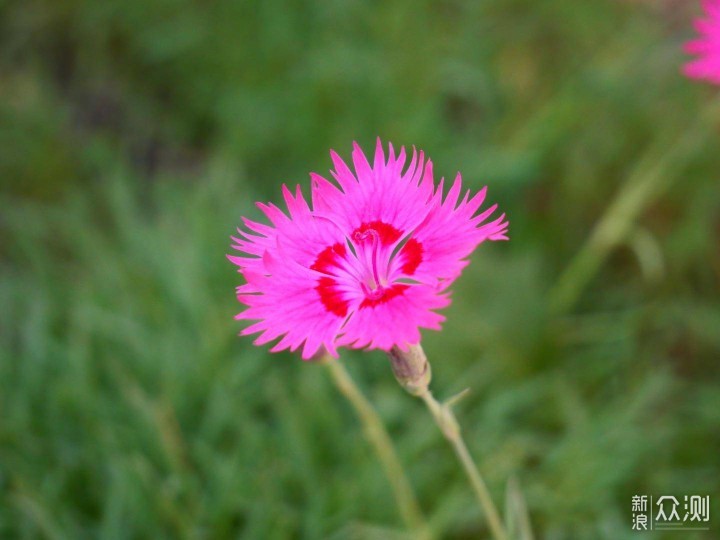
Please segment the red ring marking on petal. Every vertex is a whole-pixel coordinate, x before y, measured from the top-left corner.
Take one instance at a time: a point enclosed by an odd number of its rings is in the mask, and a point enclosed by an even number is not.
[[[380,242],[384,245],[390,245],[397,241],[402,236],[402,232],[391,225],[380,221],[374,221],[361,224],[352,234],[352,238],[356,239],[364,233],[371,230],[375,231],[378,235]]]
[[[405,261],[401,269],[402,272],[407,275],[413,275],[423,259],[423,247],[421,243],[411,237],[403,247],[400,252],[400,255],[404,255]]]
[[[337,288],[337,282],[333,279],[329,277],[321,277],[318,281],[318,285],[314,288],[319,294],[321,302],[328,311],[338,316],[343,317],[347,316],[348,302],[342,298],[342,293]]]
[[[366,297],[360,305],[359,309],[376,306],[387,302],[392,299],[405,293],[403,292],[410,286],[403,284],[396,284],[384,289],[384,290],[382,295],[377,298]]]
[[[339,266],[339,260],[345,257],[347,250],[345,244],[337,243],[324,249],[317,257],[310,269],[325,273],[329,273],[329,270],[334,266]]]

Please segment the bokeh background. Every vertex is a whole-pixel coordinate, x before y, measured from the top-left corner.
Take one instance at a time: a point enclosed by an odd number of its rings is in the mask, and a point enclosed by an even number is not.
[[[538,539],[631,539],[631,495],[712,495],[710,533],[648,533],[641,538],[714,538],[720,528],[720,181],[718,91],[680,76],[682,42],[690,38],[698,2],[595,0],[370,1],[0,0],[0,538],[17,539],[284,539],[407,538],[383,474],[352,410],[335,388],[325,368],[256,347],[237,335],[235,287],[241,280],[225,257],[240,215],[261,219],[255,200],[279,200],[281,182],[309,187],[308,171],[328,172],[330,147],[348,157],[353,139],[372,150],[376,138],[422,148],[433,158],[437,176],[453,177],[458,169],[471,189],[484,187],[509,215],[511,242],[482,245],[456,287],[443,332],[425,334],[424,345],[434,367],[433,391],[441,398],[472,388],[457,408],[470,448],[501,507],[509,478],[517,479]],[[343,361],[384,418],[438,539],[487,538],[486,523],[450,450],[419,402],[399,389],[382,352],[348,352]]]

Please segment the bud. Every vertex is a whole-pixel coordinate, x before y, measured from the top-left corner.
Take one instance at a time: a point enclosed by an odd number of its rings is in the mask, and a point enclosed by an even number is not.
[[[429,384],[431,380],[431,369],[422,347],[419,344],[410,346],[406,352],[394,345],[387,353],[390,360],[393,372],[400,385],[409,393],[416,396],[420,396],[427,392]]]

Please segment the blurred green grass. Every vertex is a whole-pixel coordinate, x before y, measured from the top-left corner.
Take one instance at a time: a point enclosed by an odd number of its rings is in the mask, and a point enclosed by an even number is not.
[[[717,94],[679,76],[680,45],[690,34],[691,5],[610,1],[320,2],[62,1],[0,1],[0,538],[390,538],[402,530],[388,485],[351,411],[321,369],[286,355],[270,355],[236,334],[235,272],[223,257],[240,215],[260,217],[252,201],[278,198],[281,182],[308,184],[306,173],[330,168],[329,147],[347,155],[352,139],[370,148],[376,137],[422,148],[433,158],[437,175],[453,176],[458,169],[473,190],[486,184],[511,220],[511,243],[482,246],[457,286],[444,330],[424,337],[439,398],[473,388],[458,410],[468,441],[498,502],[510,477],[518,477],[539,539],[630,539],[630,497],[635,494],[711,494],[717,516],[720,426],[720,201]],[[486,536],[485,524],[450,453],[419,404],[398,389],[382,354],[351,352],[346,362],[387,423],[432,525],[442,538],[461,539]],[[612,245],[586,243],[616,197],[631,191],[637,178],[649,180]],[[572,293],[557,310],[549,305],[561,279],[570,279]],[[561,278],[585,249],[597,263]]]

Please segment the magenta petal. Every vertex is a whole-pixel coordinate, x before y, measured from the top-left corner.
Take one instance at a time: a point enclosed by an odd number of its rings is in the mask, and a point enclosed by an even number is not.
[[[720,84],[720,0],[704,0],[702,4],[706,19],[696,19],[693,24],[699,37],[686,43],[683,48],[686,53],[696,56],[694,60],[685,64],[682,69],[683,74],[690,78],[703,80],[715,84]]]

